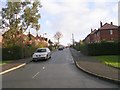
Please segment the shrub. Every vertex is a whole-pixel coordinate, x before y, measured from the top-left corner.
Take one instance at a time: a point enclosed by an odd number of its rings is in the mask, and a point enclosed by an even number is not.
[[[36,48],[37,47],[27,46],[24,47],[20,46],[16,46],[18,45],[10,47],[2,48],[2,60],[12,60],[24,58],[29,57],[32,55]]]
[[[2,59],[5,60],[9,60],[18,58],[22,58],[22,50],[20,46],[16,46],[12,47],[2,48]]]
[[[96,43],[88,44],[84,44],[80,45],[79,51],[80,50],[83,54],[90,55],[118,55],[119,53],[119,49],[118,51],[120,44],[120,43],[116,42],[104,42],[100,43]]]

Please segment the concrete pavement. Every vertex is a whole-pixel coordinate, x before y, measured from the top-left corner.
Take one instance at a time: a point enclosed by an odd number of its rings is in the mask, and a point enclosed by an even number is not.
[[[120,77],[119,79],[120,69],[114,68],[104,64],[92,57],[83,55],[83,54],[79,52],[74,49],[71,48],[70,50],[73,56],[76,66],[83,71],[87,73],[98,77],[104,79],[114,82],[118,84],[120,83]]]
[[[29,58],[19,59],[20,60],[15,60],[7,64],[1,65],[0,66],[1,70],[2,69],[0,73],[1,74],[5,74],[6,73],[14,70],[24,66],[32,61],[32,58],[30,56]]]

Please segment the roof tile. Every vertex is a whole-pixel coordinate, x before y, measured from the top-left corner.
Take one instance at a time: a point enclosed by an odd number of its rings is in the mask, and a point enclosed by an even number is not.
[[[105,23],[101,28],[98,29],[117,29],[118,27],[119,26],[108,24],[109,23]]]

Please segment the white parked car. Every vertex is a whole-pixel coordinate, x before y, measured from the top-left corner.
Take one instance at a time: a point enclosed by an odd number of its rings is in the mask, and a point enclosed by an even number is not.
[[[49,48],[38,48],[34,53],[32,56],[33,61],[43,60],[47,60],[47,59],[51,58],[51,50],[50,52]]]

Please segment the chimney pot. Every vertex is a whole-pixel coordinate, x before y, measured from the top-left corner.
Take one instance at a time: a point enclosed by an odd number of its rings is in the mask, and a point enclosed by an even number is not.
[[[92,28],[91,31],[92,32],[93,32]]]
[[[113,25],[113,22],[111,22],[111,25]]]
[[[102,27],[102,22],[100,20],[100,27]]]

